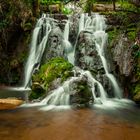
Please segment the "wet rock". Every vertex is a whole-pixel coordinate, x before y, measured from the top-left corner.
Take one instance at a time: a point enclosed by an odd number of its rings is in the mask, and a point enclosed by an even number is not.
[[[66,60],[60,57],[56,57],[52,59],[45,64],[41,66],[40,70],[32,76],[32,80],[33,84],[32,87],[32,91],[30,95],[31,99],[30,97],[31,101],[33,99],[44,98],[43,94],[44,95],[45,95],[52,90],[54,90],[58,88],[65,80],[74,75],[72,71],[73,65]]]
[[[97,71],[103,68],[101,60],[96,50],[95,44],[93,43],[92,38],[93,37],[91,33],[89,32],[81,32],[79,36],[78,42],[76,46],[75,58],[75,62],[76,66],[78,66],[83,69],[87,69],[91,71]]]
[[[111,83],[108,79],[105,74],[105,71],[100,57],[96,49],[95,43],[94,43],[92,34],[89,32],[81,32],[79,36],[78,42],[76,47],[76,51],[75,60],[76,66],[79,66],[81,69],[88,70],[92,73],[93,77],[97,80],[102,84],[104,88],[111,97],[113,96],[112,88],[112,84]],[[108,71],[111,72],[113,71],[113,68],[111,64],[111,57],[109,51],[107,47],[107,45],[105,45],[104,48],[104,54],[106,59],[108,63],[107,62]],[[97,93],[99,93],[98,91]]]
[[[47,62],[52,58],[57,57],[64,57],[64,48],[62,44],[63,34],[60,28],[58,27],[57,27],[53,29],[52,30],[49,36],[47,45],[44,55],[43,59],[44,63]]]
[[[70,88],[71,92],[70,97],[70,104],[74,106],[79,107],[83,106],[86,107],[93,103],[94,100],[92,95],[92,91],[89,85],[88,84],[87,78],[84,76],[82,76],[82,77],[72,82]]]
[[[132,55],[131,43],[127,38],[127,37],[121,35],[118,39],[118,44],[116,44],[112,51],[113,51],[113,59],[116,64],[116,69],[118,69],[121,75],[128,76],[130,76],[132,74],[133,68],[133,59],[131,53]]]
[[[102,74],[98,73],[96,76],[97,81],[98,81],[103,84],[101,85],[103,86],[105,90],[108,94],[109,97],[114,97],[114,94],[112,89],[113,89],[111,81],[110,81],[106,75],[107,74]],[[99,91],[96,92],[99,93]]]
[[[43,98],[43,95],[45,95],[45,91],[46,91],[44,87],[38,82],[33,82],[32,86],[32,90],[30,94],[29,95],[29,100],[33,100],[41,98]]]
[[[0,99],[0,110],[14,109],[15,108],[21,105],[22,103],[23,105],[23,100],[21,100],[14,98],[8,98],[6,99]]]

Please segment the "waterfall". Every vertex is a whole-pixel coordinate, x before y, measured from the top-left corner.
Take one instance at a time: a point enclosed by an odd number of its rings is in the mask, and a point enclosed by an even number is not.
[[[105,27],[105,23],[102,16],[96,15],[95,18],[95,28],[96,26],[95,30],[96,30],[93,34],[93,41],[95,42],[96,48],[97,51],[101,59],[106,75],[111,82],[113,86],[115,95],[118,98],[122,98],[122,92],[116,81],[116,80],[113,74],[109,73],[107,62],[107,61],[104,55],[104,48],[106,44],[107,40],[107,32],[106,34],[104,30],[106,26]]]
[[[107,99],[107,94],[100,82],[99,82],[94,78],[90,72],[91,71],[84,71],[80,74],[85,75],[88,77],[88,81],[91,85],[92,92],[95,102],[99,100],[99,98],[96,97],[95,90],[95,84],[97,84],[99,89],[100,94],[100,100],[103,104]]]
[[[46,104],[50,105],[48,104],[55,105],[69,105],[70,99],[70,91],[71,93],[70,89],[70,85],[74,80],[78,79],[77,77],[73,77],[67,81],[64,82],[64,84],[55,90],[49,95],[47,97],[41,101],[42,104]]]
[[[25,68],[25,77],[24,81],[23,86],[24,87],[26,88],[30,86],[30,82],[32,74],[36,66],[37,69],[38,68],[40,64],[41,60],[42,57],[45,50],[46,45],[48,38],[48,36],[51,30],[51,26],[50,21],[51,19],[45,16],[47,15],[43,14],[41,18],[38,21],[33,32],[32,40],[31,42],[29,54]],[[40,38],[40,43],[39,41]]]
[[[69,34],[70,22],[68,19],[65,25],[63,37],[64,40],[63,41],[66,53],[67,57],[69,62],[74,65],[74,54],[73,47],[70,42],[69,39]]]
[[[69,62],[73,64],[74,66],[74,58],[76,47],[78,40],[78,36],[80,35],[81,31],[85,32],[86,31],[90,32],[92,35],[92,43],[95,44],[96,49],[99,56],[101,60],[106,75],[112,84],[112,85],[114,89],[115,97],[120,98],[122,97],[121,92],[121,90],[118,85],[114,76],[110,73],[109,73],[107,61],[105,57],[104,50],[107,40],[107,34],[105,31],[106,28],[105,19],[103,16],[96,14],[89,16],[86,14],[81,14],[79,21],[77,32],[76,40],[74,46],[72,46],[69,40],[70,25],[71,21],[68,19],[66,22],[63,33],[63,38],[62,42],[64,47],[65,47],[65,54]],[[72,77],[66,81],[58,88],[54,90],[45,98],[41,101],[41,104],[50,105],[69,105],[70,103],[70,97],[73,93],[72,89],[70,88],[73,82],[77,81],[75,80],[79,80],[84,76],[88,77],[87,78],[87,83],[88,85],[91,89],[93,98],[95,103],[101,102],[99,103],[104,104],[107,102],[108,98],[107,94],[104,88],[100,82],[94,78],[90,72],[90,71],[81,70],[80,67],[77,72],[81,74],[77,76],[75,71],[74,77]],[[48,37],[53,27],[55,19],[49,18],[44,13],[40,19],[39,19],[33,32],[32,43],[31,41],[30,51],[25,70],[25,76],[24,87],[28,87],[30,82],[31,76],[36,66],[38,68],[40,65],[41,60],[46,47],[47,41],[48,41]],[[98,89],[98,94],[97,92]]]
[[[35,56],[36,52],[36,49],[38,37],[39,35],[40,27],[35,27],[34,32],[33,30],[33,35],[32,39],[31,46],[28,59],[25,67],[25,75],[24,73],[25,77],[23,86],[25,87],[28,86],[30,80],[32,75],[32,71],[34,67],[35,62],[35,58],[36,54]]]
[[[84,21],[85,23],[84,17],[85,19],[85,15],[86,14],[82,13],[79,20],[79,27],[78,34],[82,31],[84,31],[85,25],[85,24]]]

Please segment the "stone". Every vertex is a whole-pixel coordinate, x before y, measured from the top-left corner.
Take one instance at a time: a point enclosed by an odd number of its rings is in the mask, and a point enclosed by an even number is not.
[[[63,57],[64,59],[64,48],[62,44],[63,34],[60,28],[59,27],[55,27],[54,30],[53,28],[49,36],[47,46],[43,57],[43,61],[44,63],[49,62],[47,61],[55,57]]]
[[[53,13],[57,13],[60,12],[60,5],[59,4],[55,4],[53,5],[49,5],[49,11]]]
[[[87,69],[93,71],[102,69],[102,63],[100,58],[96,50],[95,44],[93,43],[92,38],[92,34],[89,32],[81,32],[79,36],[78,41],[76,47],[75,58],[75,62],[76,66],[78,66],[83,69]]]
[[[86,107],[93,103],[94,101],[92,94],[92,92],[91,88],[88,83],[87,78],[84,76],[83,76],[78,79],[74,81],[69,85],[71,85],[70,88],[71,93],[70,96],[70,104],[77,107],[83,106]]]
[[[15,108],[21,105],[22,103],[23,105],[23,100],[21,100],[14,98],[8,98],[6,99],[0,99],[0,110],[14,109]]]
[[[118,66],[119,71],[121,75],[128,76],[130,76],[132,74],[133,68],[133,64],[132,66],[133,60],[132,56],[131,53],[132,55],[131,45],[130,41],[127,38],[127,37],[120,35],[121,36],[117,39],[121,41],[118,41],[118,44],[116,44],[112,51],[113,53],[113,59],[116,63],[116,66]]]

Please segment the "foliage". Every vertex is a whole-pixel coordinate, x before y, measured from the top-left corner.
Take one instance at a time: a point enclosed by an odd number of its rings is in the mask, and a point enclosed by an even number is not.
[[[44,94],[45,96],[45,90],[39,85],[36,84],[32,85],[32,90],[29,96],[29,100],[38,99],[38,98],[43,96]]]
[[[52,83],[51,82],[57,78],[61,78],[61,80],[62,82],[66,80],[67,78],[71,76],[71,72],[69,71],[71,71],[73,66],[69,62],[64,59],[60,57],[56,57],[58,58],[54,58],[50,60],[47,64],[42,65],[38,73],[34,75],[33,76],[33,83],[34,81],[36,82],[40,82],[38,83],[43,84],[43,85],[47,90],[48,86]]]
[[[128,1],[120,0],[119,3],[121,5],[121,9],[125,11],[131,11],[136,12],[140,12],[140,8],[137,7],[133,4],[129,2],[131,1]]]
[[[61,1],[59,0],[41,0],[40,3],[46,5],[54,4],[61,3]]]
[[[109,43],[111,43],[113,39],[114,40],[120,33],[120,31],[116,28],[114,26],[113,30],[109,31],[108,34],[108,39]]]
[[[25,56],[25,50],[28,43],[26,43],[27,37],[24,35],[27,34],[28,34],[29,37],[29,34],[32,28],[31,26],[33,25],[32,15],[31,4],[31,0],[0,0],[0,47],[0,52],[2,52],[0,58],[0,81],[1,83],[12,84],[16,84],[21,80],[22,74],[21,76],[23,65],[23,63],[25,60],[23,56],[23,53]],[[16,59],[17,60],[19,65],[13,67],[13,65],[11,65],[14,61],[12,60]],[[28,30],[29,31],[25,33],[25,31],[24,29]]]
[[[92,6],[95,1],[96,0],[87,0],[84,10],[85,12],[90,13],[92,10]]]

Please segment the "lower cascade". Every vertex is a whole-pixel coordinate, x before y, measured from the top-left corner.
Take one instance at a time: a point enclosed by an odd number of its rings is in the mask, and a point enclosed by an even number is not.
[[[105,23],[106,20],[103,15],[95,14],[90,15],[82,13],[78,18],[74,19],[74,16],[70,16],[67,20],[60,21],[49,16],[45,14],[38,20],[33,32],[32,41],[30,47],[29,57],[28,58],[25,69],[25,77],[23,86],[28,89],[31,85],[32,91],[31,96],[35,94],[40,94],[39,92],[43,91],[43,96],[39,97],[40,104],[47,105],[83,105],[102,104],[106,104],[110,100],[114,98],[118,99],[122,99],[122,91],[120,87],[117,82],[110,65],[107,56],[107,39],[108,35],[105,31],[107,26]],[[63,61],[64,59],[64,63],[60,63]],[[69,69],[66,67],[69,66]]]

